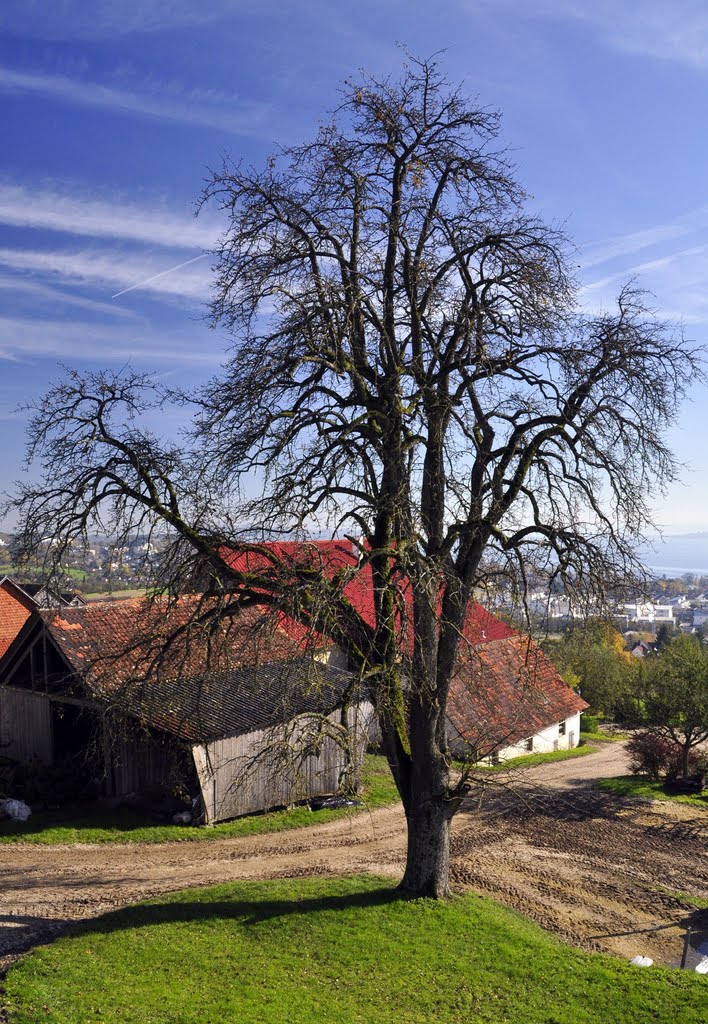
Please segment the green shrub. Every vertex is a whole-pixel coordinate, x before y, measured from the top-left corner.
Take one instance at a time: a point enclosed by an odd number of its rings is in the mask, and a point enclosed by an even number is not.
[[[592,733],[598,732],[599,728],[599,716],[582,715],[580,721],[580,729],[581,733],[585,732]]]

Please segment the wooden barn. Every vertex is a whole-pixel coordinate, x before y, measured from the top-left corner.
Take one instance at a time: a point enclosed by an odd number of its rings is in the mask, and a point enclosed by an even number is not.
[[[191,626],[193,599],[182,599],[163,617],[159,609],[136,601],[32,612],[0,660],[0,739],[4,756],[25,763],[35,760],[46,765],[67,768],[90,779],[107,795],[197,798],[202,819],[210,823],[335,792],[348,774],[357,771],[365,743],[371,706],[352,698],[352,676],[308,653],[262,612],[253,609],[226,622],[217,635],[205,636]],[[178,634],[167,658],[157,655],[161,637]]]

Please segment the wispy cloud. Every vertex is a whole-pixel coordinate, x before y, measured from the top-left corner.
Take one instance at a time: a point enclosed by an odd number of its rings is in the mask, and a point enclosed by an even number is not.
[[[705,282],[708,277],[708,244],[701,244],[675,250],[642,262],[623,266],[619,269],[585,284],[580,293],[580,299],[587,311],[606,309],[614,306],[617,294],[625,282],[633,278],[655,298],[657,307],[662,316],[672,320],[705,327],[708,323],[708,294],[705,289]]]
[[[602,264],[614,259],[632,255],[661,244],[674,241],[704,231],[708,224],[708,205],[681,215],[669,221],[618,236],[586,246],[579,261],[582,267],[588,268]]]
[[[57,231],[76,235],[127,240],[174,248],[196,249],[210,249],[219,235],[219,227],[214,219],[205,215],[195,219],[186,208],[182,213],[176,212],[159,200],[136,202],[123,196],[89,196],[55,186],[40,186],[35,188],[11,183],[0,184],[0,222],[15,227]]]
[[[0,291],[6,292],[15,305],[22,305],[23,296],[29,297],[35,310],[38,305],[55,309],[62,306],[72,306],[100,315],[134,320],[138,317],[134,310],[115,303],[99,301],[26,278],[15,273],[11,274],[0,274]]]
[[[669,319],[682,321],[686,324],[705,325],[708,321],[708,295],[705,290],[705,282],[708,277],[708,245],[705,240],[708,223],[708,205],[660,223],[599,242],[587,247],[580,257],[580,266],[585,272],[586,282],[580,293],[580,299],[587,311],[613,308],[619,289],[631,278],[655,297],[657,308]],[[599,276],[590,277],[590,273],[599,271]]]
[[[620,271],[614,273],[590,283],[584,287],[589,290],[603,288],[611,284],[615,284],[628,278],[651,274],[658,271],[664,271],[673,264],[679,261],[685,262],[695,256],[704,255],[708,249],[708,245],[700,245],[676,251],[663,256],[624,268]]]
[[[614,49],[641,56],[672,60],[701,70],[708,69],[708,9],[702,0],[674,0],[670,3],[660,0],[579,0],[501,0],[506,6],[515,8],[521,17],[544,16],[583,24],[599,35],[603,42]],[[499,0],[493,0],[498,9]]]
[[[159,3],[142,0],[93,0],[88,10],[85,0],[52,0],[51,4],[43,0],[3,0],[3,25],[5,32],[45,39],[110,39],[134,33],[148,33],[169,29],[182,29],[208,25],[235,14],[233,0],[163,0]],[[256,8],[256,0],[239,0],[236,13],[241,13]]]
[[[159,369],[167,365],[202,366],[207,368],[217,366],[224,356],[206,329],[195,326],[185,331],[157,331],[152,327],[131,328],[122,326],[63,320],[13,317],[0,317],[0,359],[14,362],[53,357],[62,360],[79,360],[110,365],[120,360],[133,362]],[[212,340],[212,344],[205,344],[205,337]]]
[[[136,290],[142,290],[150,287],[168,276],[172,276],[195,263],[205,258],[206,254],[201,254],[186,261],[153,274],[146,279],[142,279],[136,283],[124,288],[111,297],[115,299]]]
[[[207,299],[212,275],[207,261],[196,262],[197,258],[175,266],[153,256],[140,253],[113,252],[93,249],[77,250],[62,250],[16,249],[2,248],[0,252],[0,264],[17,271],[29,271],[49,275],[66,283],[78,283],[102,288],[114,298],[116,289],[120,290],[117,294],[138,288],[155,293],[203,302]]]
[[[245,100],[216,91],[194,89],[185,91],[171,83],[140,83],[140,88],[124,88],[109,84],[61,75],[23,71],[0,65],[0,90],[7,92],[35,93],[49,99],[90,108],[164,119],[210,127],[234,134],[252,134],[263,124],[270,109],[268,105],[254,100]]]

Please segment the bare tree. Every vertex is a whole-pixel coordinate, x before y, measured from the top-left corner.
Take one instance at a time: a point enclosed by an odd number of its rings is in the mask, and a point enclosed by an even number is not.
[[[632,546],[649,521],[651,492],[673,478],[676,466],[662,435],[698,366],[690,346],[654,317],[635,288],[624,288],[615,311],[583,318],[576,309],[565,236],[535,216],[505,154],[495,149],[500,117],[447,84],[435,62],[410,59],[399,78],[346,83],[341,104],[311,144],[281,150],[260,171],[229,161],[209,178],[202,201],[218,204],[229,220],[217,252],[212,322],[232,332],[233,345],[225,371],[198,395],[193,434],[168,448],[131,421],[163,398],[151,381],[135,374],[70,376],[39,403],[30,431],[30,457],[43,459],[45,484],[23,489],[16,500],[29,549],[49,533],[56,539],[53,556],[100,521],[108,534],[169,527],[175,542],[162,568],[164,582],[179,589],[196,572],[206,591],[274,603],[339,643],[371,693],[409,827],[405,891],[442,897],[447,891],[449,824],[462,792],[451,777],[446,735],[446,704],[474,590],[501,575],[523,587],[529,566],[561,579],[579,597],[596,601],[638,569]],[[314,553],[285,558],[262,546],[253,571],[240,570],[232,552],[266,537],[302,535],[306,531],[355,535],[360,557],[356,567],[323,567]],[[374,607],[366,617],[346,597],[355,574],[369,573]]]

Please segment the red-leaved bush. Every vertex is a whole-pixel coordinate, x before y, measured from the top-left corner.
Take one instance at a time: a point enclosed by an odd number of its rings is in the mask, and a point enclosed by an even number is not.
[[[626,744],[626,748],[631,756],[630,771],[634,774],[647,775],[655,781],[662,777],[674,777],[683,774],[681,747],[671,739],[648,731],[643,731],[635,734]],[[697,772],[700,766],[701,758],[697,750],[691,750],[689,757],[689,775]]]

